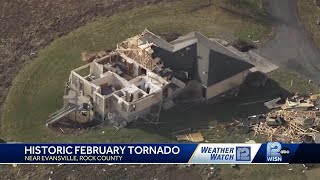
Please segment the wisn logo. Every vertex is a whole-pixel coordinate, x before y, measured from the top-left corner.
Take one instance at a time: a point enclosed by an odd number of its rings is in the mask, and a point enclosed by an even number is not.
[[[267,152],[266,157],[267,162],[282,162],[282,156],[284,155],[288,155],[289,153],[289,149],[287,148],[282,148],[281,144],[278,142],[268,142],[267,145]]]

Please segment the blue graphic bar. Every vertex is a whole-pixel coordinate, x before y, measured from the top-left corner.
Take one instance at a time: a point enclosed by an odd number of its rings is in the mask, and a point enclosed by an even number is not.
[[[192,155],[198,144],[0,144],[0,163],[74,163],[187,163]]]
[[[143,164],[147,163],[152,164],[233,164],[269,163],[274,164],[280,163],[284,164],[295,163],[320,163],[320,144],[284,144],[277,142],[270,142],[263,144],[213,144],[209,143],[193,144],[0,144],[0,163],[5,164],[10,164],[14,163],[21,164],[83,164],[91,163],[98,164],[130,164],[134,163]]]

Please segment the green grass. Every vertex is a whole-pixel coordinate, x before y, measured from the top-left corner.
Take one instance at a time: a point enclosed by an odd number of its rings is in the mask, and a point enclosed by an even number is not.
[[[208,36],[229,37],[235,38],[238,37],[246,38],[249,34],[255,38],[262,38],[270,33],[270,27],[267,22],[258,20],[249,16],[254,16],[256,12],[262,12],[251,0],[247,0],[251,5],[243,9],[244,15],[239,17],[240,9],[236,13],[219,7],[225,4],[221,0],[215,5],[209,6],[205,6],[207,1],[203,0],[184,0],[179,2],[169,3],[162,3],[141,8],[122,13],[108,18],[104,18],[80,28],[61,38],[56,40],[43,50],[39,54],[37,58],[25,66],[17,76],[14,81],[3,108],[1,116],[1,134],[10,139],[17,141],[30,141],[34,142],[53,141],[89,141],[99,142],[114,141],[165,141],[169,140],[156,134],[153,135],[137,129],[127,129],[121,130],[116,136],[111,136],[114,130],[109,127],[102,127],[106,133],[102,135],[100,132],[93,131],[80,136],[72,136],[58,135],[45,127],[45,121],[48,115],[61,107],[65,81],[67,80],[71,70],[81,65],[80,54],[84,51],[98,51],[105,48],[112,48],[117,43],[129,37],[139,33],[146,28],[156,33],[175,32],[183,34],[192,31],[199,31]],[[251,12],[252,8],[256,10]]]
[[[80,75],[80,76],[85,77],[89,75],[90,73],[90,66],[87,67],[76,72]]]
[[[279,69],[275,71],[274,71],[269,74],[269,77],[277,82],[278,82],[281,87],[281,88],[285,89],[291,93],[299,93],[303,95],[310,95],[310,93],[316,94],[314,93],[320,93],[320,91],[319,86],[315,85],[317,84],[309,83],[307,78],[295,72],[285,69]]]
[[[298,0],[298,11],[300,19],[311,36],[311,37],[318,47],[320,48],[320,36],[319,25],[318,25],[315,23],[319,20],[320,14],[320,8],[316,5],[315,0]],[[316,0],[318,1],[320,0]]]

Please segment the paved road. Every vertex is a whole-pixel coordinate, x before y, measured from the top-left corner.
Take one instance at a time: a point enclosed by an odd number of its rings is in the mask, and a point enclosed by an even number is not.
[[[274,38],[263,45],[258,50],[260,54],[281,67],[286,67],[294,70],[308,77],[316,82],[320,83],[320,52],[311,39],[300,22],[297,13],[297,0],[263,0],[263,4],[268,13],[270,13],[276,24],[276,34]]]

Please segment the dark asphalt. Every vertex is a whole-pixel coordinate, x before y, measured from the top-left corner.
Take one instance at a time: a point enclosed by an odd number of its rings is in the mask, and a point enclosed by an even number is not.
[[[306,76],[319,84],[320,84],[320,53],[318,49],[304,28],[304,27],[300,21],[297,12],[297,0],[263,0],[263,5],[267,11],[273,19],[276,25],[275,32],[275,37],[259,48],[258,51],[261,55],[267,58],[272,62],[276,64],[281,67],[286,67]]]

